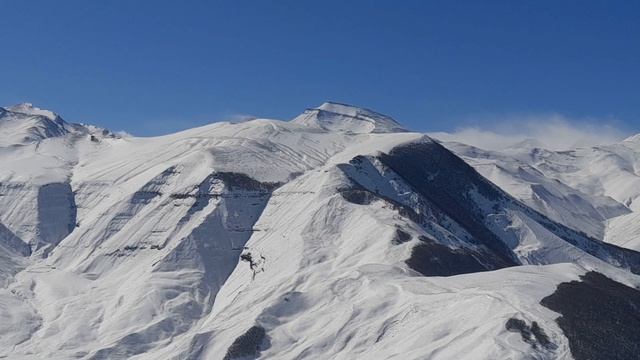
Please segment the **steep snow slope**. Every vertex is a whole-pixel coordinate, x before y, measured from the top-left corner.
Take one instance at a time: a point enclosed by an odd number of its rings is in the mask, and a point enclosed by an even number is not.
[[[608,196],[585,193],[568,185],[554,176],[546,174],[536,166],[536,162],[530,160],[524,156],[516,156],[495,151],[487,151],[467,145],[456,143],[445,143],[446,146],[464,159],[484,176],[512,195],[538,211],[557,221],[584,232],[599,239],[604,237],[607,219],[632,212],[627,207]],[[533,150],[533,154],[541,150]]]
[[[0,109],[0,162],[3,166],[0,174],[0,206],[3,210],[0,214],[0,222],[10,234],[31,245],[33,251],[43,250],[51,244],[56,244],[72,231],[76,224],[76,206],[72,189],[69,183],[74,167],[85,153],[98,152],[120,138],[106,130],[93,126],[68,123],[55,113],[34,107],[30,104],[21,104],[16,106]]]
[[[157,138],[101,136],[79,130],[29,139],[14,132],[1,133],[0,205],[0,269],[4,286],[0,290],[0,356],[21,359],[121,359],[359,358],[438,359],[571,359],[570,343],[555,321],[558,315],[539,303],[561,283],[576,280],[587,271],[597,271],[627,285],[640,286],[640,254],[605,243],[558,223],[567,218],[547,218],[490,183],[448,150],[424,135],[408,132],[390,117],[342,104],[328,103],[304,113],[291,122],[261,119],[236,124],[219,123]],[[630,211],[612,200],[584,195],[594,211],[603,216]],[[508,329],[507,323],[513,318],[541,328],[532,339]],[[557,213],[571,213],[571,206]]]
[[[637,136],[612,145],[556,152],[534,147],[514,147],[500,152],[488,151],[457,143],[446,143],[446,146],[464,159],[486,177],[512,195],[554,220],[608,242],[640,251],[640,220],[638,200],[640,196],[640,143]]]
[[[261,261],[256,267],[240,263],[220,294],[214,310],[195,339],[188,338],[190,349],[177,357],[215,357],[223,353],[239,355],[257,341],[261,356],[284,358],[440,358],[445,359],[510,358],[570,358],[565,342],[553,323],[554,316],[538,305],[540,293],[551,292],[560,280],[548,275],[554,271],[572,278],[584,268],[594,268],[626,277],[609,265],[581,251],[558,237],[525,214],[503,209],[498,213],[517,216],[529,225],[514,220],[506,230],[515,242],[507,249],[486,246],[488,241],[467,233],[472,226],[461,227],[403,180],[417,178],[399,176],[380,160],[359,157],[350,163],[306,174],[277,190],[274,194],[304,192],[306,199],[290,195],[268,205],[258,224],[277,224],[267,233],[252,237],[247,244],[246,254]],[[514,262],[538,263],[573,262],[580,265],[528,269],[525,276],[520,268],[512,268],[448,278],[422,278],[412,271],[412,259],[420,256],[423,246],[432,251],[421,257],[419,270],[447,275],[483,270],[484,266],[503,267],[510,261],[488,256],[502,250],[514,255]],[[532,348],[509,335],[503,325],[513,315],[541,323],[553,340],[555,346]],[[487,233],[506,238],[506,234],[485,229]],[[462,164],[449,164],[459,170],[469,170]],[[473,213],[472,206],[453,209]],[[425,143],[437,151],[443,150],[425,139]],[[495,190],[501,201],[512,202]],[[298,215],[291,224],[291,211]],[[401,155],[404,163],[412,159]],[[271,304],[266,308],[259,303]]]

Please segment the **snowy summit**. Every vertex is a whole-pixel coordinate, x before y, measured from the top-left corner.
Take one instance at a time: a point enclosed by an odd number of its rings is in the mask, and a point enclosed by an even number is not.
[[[0,146],[21,145],[37,142],[52,137],[63,137],[68,135],[79,136],[84,136],[92,134],[99,136],[116,136],[107,130],[88,125],[68,123],[57,114],[51,111],[41,109],[32,105],[31,103],[22,103],[17,105],[11,106],[4,108],[0,107]]]
[[[292,122],[320,128],[332,131],[341,131],[355,133],[384,133],[403,132],[408,131],[392,118],[370,110],[340,103],[331,102],[327,102],[316,108],[309,109],[299,116],[295,118]]]
[[[22,103],[12,106],[8,107],[4,110],[27,115],[40,116],[47,118],[51,120],[55,120],[59,116],[51,111],[45,110],[35,107],[30,103]]]

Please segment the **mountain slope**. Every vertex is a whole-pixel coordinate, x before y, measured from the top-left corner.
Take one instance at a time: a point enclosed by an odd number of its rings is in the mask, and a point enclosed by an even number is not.
[[[306,112],[290,122],[262,119],[239,123],[218,123],[157,138],[91,137],[89,133],[75,132],[29,139],[1,132],[0,161],[7,165],[0,173],[0,204],[7,210],[0,215],[0,265],[4,285],[0,290],[0,356],[22,359],[119,359],[374,358],[493,359],[571,359],[571,341],[555,321],[559,314],[539,303],[562,283],[577,281],[588,271],[598,271],[617,282],[637,287],[640,283],[640,253],[606,243],[543,215],[488,181],[456,155],[426,135],[405,131],[395,120],[372,111],[329,102]],[[625,212],[627,208],[602,201],[598,214]],[[536,336],[525,338],[526,329]]]
[[[640,251],[640,228],[638,203],[640,184],[640,144],[635,136],[616,144],[589,148],[581,148],[569,151],[552,151],[535,147],[531,148],[513,148],[502,151],[487,151],[462,144],[452,143],[444,144],[464,159],[486,177],[518,199],[556,221],[610,243]]]

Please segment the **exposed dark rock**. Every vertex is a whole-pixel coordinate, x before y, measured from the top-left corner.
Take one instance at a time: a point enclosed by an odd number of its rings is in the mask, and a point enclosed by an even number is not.
[[[490,270],[490,268],[486,267],[476,259],[470,251],[463,249],[452,249],[447,246],[439,244],[432,240],[422,237],[422,242],[412,249],[411,257],[405,263],[414,270],[426,276],[448,276]]]
[[[505,326],[508,331],[514,332],[518,332],[522,335],[522,340],[530,344],[534,344],[533,335],[529,327],[524,320],[514,318],[510,318],[506,323]]]
[[[368,205],[372,203],[377,197],[377,196],[369,191],[364,189],[353,188],[351,189],[342,189],[338,191],[344,199],[349,202],[360,205]]]
[[[261,352],[270,346],[265,329],[259,326],[254,326],[238,337],[231,345],[228,349],[226,354],[223,360],[246,359],[254,359],[258,358]]]
[[[251,267],[253,267],[253,259],[251,253],[244,253],[240,255],[240,260],[243,261],[249,262]]]
[[[250,252],[245,252],[240,255],[240,260],[243,261],[248,262],[253,273],[252,279],[253,277],[255,280],[255,275],[259,272],[264,271],[264,267],[265,257],[261,255],[259,257],[255,256]]]
[[[216,172],[211,175],[212,179],[217,179],[223,181],[227,187],[231,190],[256,191],[257,192],[271,192],[281,185],[280,183],[276,183],[262,182],[255,180],[247,175],[241,173],[227,172]]]
[[[185,199],[193,197],[196,197],[192,194],[184,193],[173,193],[175,194],[170,194],[169,197],[173,199]]]
[[[464,227],[473,237],[477,243],[487,247],[493,252],[497,261],[496,267],[505,267],[519,265],[512,252],[496,235],[485,226],[484,221],[485,214],[479,209],[470,195],[473,190],[491,201],[499,201],[505,197],[500,190],[479,174],[462,160],[436,142],[428,141],[399,146],[393,149],[387,154],[382,154],[378,157],[382,162],[400,176],[418,193],[434,204],[449,217]]]
[[[141,191],[136,191],[133,195],[131,199],[131,203],[136,204],[148,204],[153,199],[162,195],[160,192],[156,191],[151,191],[139,190]]]
[[[536,321],[533,321],[531,327],[531,331],[538,343],[544,347],[550,348],[551,347],[555,347],[555,344],[552,343],[549,338],[544,331],[539,325]]]
[[[621,360],[638,359],[640,352],[640,291],[615,281],[597,272],[591,271],[581,277],[581,281],[573,281],[560,284],[552,295],[542,299],[541,304],[546,307],[562,315],[555,320],[568,339],[572,355],[577,360],[605,359],[610,360]]]
[[[525,321],[517,318],[511,318],[506,322],[505,326],[508,331],[520,333],[523,341],[529,344],[534,348],[538,348],[538,345],[548,349],[555,349],[556,345],[552,343],[544,331],[535,320],[532,322],[531,326],[527,325]]]
[[[398,228],[397,227],[396,232],[396,233],[393,239],[392,240],[393,245],[397,245],[408,242],[412,239],[412,236],[408,233]]]

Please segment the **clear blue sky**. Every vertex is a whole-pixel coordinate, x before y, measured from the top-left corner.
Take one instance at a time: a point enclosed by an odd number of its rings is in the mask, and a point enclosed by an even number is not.
[[[58,112],[71,121],[81,121],[142,135],[161,134],[240,114],[287,119],[326,100],[357,104],[390,114],[412,129],[427,131],[450,130],[475,118],[495,114],[560,112],[570,117],[618,119],[623,126],[640,132],[640,1],[214,1],[52,1],[0,0],[0,106],[27,101]]]

